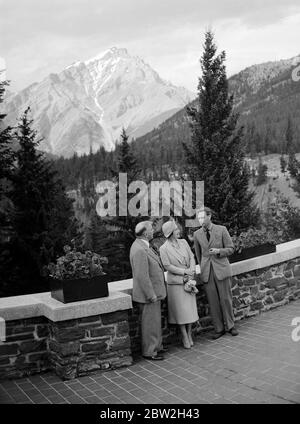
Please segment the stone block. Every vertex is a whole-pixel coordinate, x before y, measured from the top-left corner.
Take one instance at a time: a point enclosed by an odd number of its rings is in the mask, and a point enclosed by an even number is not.
[[[10,362],[10,361],[8,357],[0,357],[0,366],[6,365],[11,363]]]
[[[96,316],[84,317],[79,319],[78,321],[79,325],[91,323],[99,323],[99,325],[102,321],[101,320],[101,315],[94,315]]]
[[[252,296],[256,296],[257,295],[259,291],[259,287],[256,285],[251,287],[250,288],[250,293]]]
[[[118,337],[120,337],[128,335],[129,331],[129,326],[128,321],[124,321],[117,324],[116,335]],[[161,327],[163,328],[167,327],[168,324],[167,319],[165,316],[163,320],[165,323],[166,324]]]
[[[30,362],[34,362],[38,361],[47,362],[49,359],[49,353],[47,352],[40,352],[42,353],[37,353],[29,354],[28,357],[28,361]]]
[[[240,319],[243,318],[244,314],[242,310],[234,310],[234,316],[236,319]]]
[[[43,351],[47,350],[47,347],[46,340],[41,340],[39,341],[35,340],[33,341],[29,341],[21,342],[19,346],[19,349],[21,353],[25,354],[33,352]]]
[[[128,320],[128,311],[126,310],[124,311],[119,311],[106,314],[104,314],[101,316],[103,325],[113,324],[118,322]]]
[[[199,321],[202,328],[206,328],[212,325],[212,318],[210,316],[207,316],[200,318]]]
[[[114,335],[115,331],[115,327],[113,326],[106,326],[108,327],[103,327],[92,329],[90,331],[90,336],[93,338],[98,337],[102,337]]]
[[[9,335],[13,335],[24,334],[33,333],[35,329],[35,326],[7,326],[6,324],[6,334]]]
[[[289,279],[287,283],[289,287],[294,287],[298,284],[296,283],[300,280],[297,278],[292,278],[290,279]]]
[[[235,296],[239,296],[240,294],[240,290],[237,286],[236,288],[232,289],[232,295]]]
[[[36,328],[36,333],[38,337],[38,338],[42,338],[50,336],[49,335],[49,326],[47,325],[37,325]]]
[[[116,351],[125,349],[130,348],[130,344],[131,344],[129,335],[125,337],[123,337],[115,338],[110,345],[109,348],[110,351]]]
[[[100,352],[105,352],[107,348],[107,343],[104,341],[99,341],[95,343],[90,342],[81,344],[81,348],[82,352],[97,352],[102,353]]]
[[[250,293],[251,292],[243,292],[245,293],[241,293],[239,297],[241,299],[248,298]]]
[[[241,305],[241,302],[237,299],[239,298],[234,297],[233,300],[233,307],[238,309]]]
[[[253,302],[253,300],[252,296],[249,296],[248,294],[248,296],[241,299],[242,302],[246,305],[248,305]]]
[[[55,352],[61,356],[66,357],[64,356],[69,356],[79,354],[80,348],[80,342],[78,341],[73,342],[57,343],[56,341],[50,340],[49,343],[49,350]]]
[[[52,325],[54,329],[62,329],[73,328],[78,326],[78,319],[73,319],[69,320],[59,321],[53,322],[53,324]]]
[[[15,342],[19,341],[30,340],[34,340],[34,335],[35,334],[31,333],[20,334],[16,335],[7,336],[6,339],[7,342],[11,342],[15,341]]]
[[[0,344],[0,354],[1,356],[8,355],[14,355],[18,353],[18,344],[14,343],[8,343],[4,342],[4,344]]]
[[[284,276],[289,279],[293,277],[293,274],[291,269],[284,271]]]
[[[71,364],[63,366],[56,364],[55,371],[58,376],[64,380],[70,380],[75,378],[78,376],[77,369],[77,364]]]
[[[292,270],[292,272],[296,263],[295,261],[290,261],[288,262],[287,262],[286,266],[285,271]]]
[[[264,300],[265,305],[266,304],[270,304],[274,303],[274,301],[272,297],[271,296],[267,296]]]
[[[277,291],[279,292],[275,292],[273,295],[273,298],[275,302],[279,302],[283,300],[285,298],[286,292],[284,291]]]
[[[85,329],[83,328],[75,327],[73,328],[60,329],[54,328],[53,331],[53,335],[55,339],[59,342],[65,342],[79,340],[84,338],[85,336]]]
[[[101,364],[96,363],[96,361],[94,360],[87,360],[83,359],[78,363],[78,367],[77,367],[79,375],[84,375],[94,371],[98,371],[101,370]]]
[[[252,302],[250,305],[250,310],[253,311],[262,309],[263,307],[264,306],[262,301],[254,301],[256,302]]]
[[[300,265],[298,264],[299,265],[295,265],[293,271],[295,277],[299,277],[300,275]]]
[[[244,280],[244,285],[247,286],[253,286],[258,283],[257,279],[258,281],[257,277],[251,277]]]
[[[250,317],[259,315],[260,312],[257,310],[252,310],[248,311],[245,315],[245,317]]]
[[[276,288],[277,286],[281,286],[283,284],[287,284],[287,279],[283,276],[278,276],[280,277],[275,277],[266,281],[266,287],[271,288]]]

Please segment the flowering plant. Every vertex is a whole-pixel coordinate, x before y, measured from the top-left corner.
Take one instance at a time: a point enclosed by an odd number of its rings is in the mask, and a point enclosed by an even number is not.
[[[267,229],[262,229],[262,230],[250,228],[248,231],[244,232],[237,236],[237,235],[231,236],[234,244],[235,252],[241,253],[244,248],[252,247],[263,244],[268,243],[272,244],[276,244],[276,236],[270,231],[265,230]]]
[[[61,280],[83,278],[88,278],[105,274],[103,271],[102,264],[108,263],[107,257],[102,257],[94,252],[88,251],[84,253],[79,252],[74,249],[72,250],[70,246],[64,246],[65,255],[58,258],[56,263],[50,263],[47,267],[47,272],[50,277]]]

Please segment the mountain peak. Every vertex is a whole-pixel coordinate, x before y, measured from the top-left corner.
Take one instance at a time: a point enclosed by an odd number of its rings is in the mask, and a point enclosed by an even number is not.
[[[88,64],[97,61],[101,60],[105,60],[109,59],[113,57],[117,58],[118,57],[127,57],[129,56],[128,52],[126,48],[119,48],[114,46],[110,48],[105,50],[93,57],[85,61],[85,64]]]

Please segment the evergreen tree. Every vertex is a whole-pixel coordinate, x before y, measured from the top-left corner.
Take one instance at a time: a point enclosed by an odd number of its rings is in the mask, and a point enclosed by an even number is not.
[[[135,226],[140,219],[139,217],[135,217],[129,216],[127,210],[127,216],[119,216],[119,188],[118,183],[119,173],[127,173],[127,186],[139,176],[140,170],[137,164],[137,161],[131,146],[128,142],[128,136],[123,128],[121,135],[121,139],[116,149],[116,158],[115,169],[111,171],[117,184],[116,194],[117,198],[117,203],[116,207],[117,213],[117,217],[109,217],[101,218],[95,214],[93,214],[90,227],[88,233],[88,239],[90,242],[90,248],[108,258],[109,265],[107,271],[112,280],[118,280],[124,278],[129,278],[131,275],[131,269],[129,259],[129,254],[130,248],[135,238],[134,232]],[[128,194],[127,199],[129,201],[133,194]]]
[[[4,193],[4,188],[5,184],[4,179],[9,179],[15,157],[12,147],[13,136],[12,135],[12,128],[8,126],[4,128],[4,120],[7,114],[0,113],[0,201]],[[0,81],[0,104],[3,103],[4,98],[5,88],[9,83],[6,81]]]
[[[300,178],[300,164],[298,160],[296,159],[295,152],[296,151],[294,141],[294,134],[291,117],[289,116],[288,118],[286,130],[285,134],[286,144],[286,151],[288,154],[288,163],[287,168],[290,173],[291,177],[296,179]]]
[[[288,120],[285,134],[286,144],[286,153],[290,154],[291,153],[295,153],[294,138],[292,122],[291,118],[289,115]]]
[[[197,106],[187,108],[187,112],[190,119],[191,133],[191,143],[184,144],[186,159],[186,167],[189,177],[194,180],[204,181],[205,197],[205,204],[216,212],[220,221],[232,230],[241,230],[255,224],[258,218],[258,210],[253,203],[254,193],[249,190],[250,171],[245,161],[245,145],[243,139],[243,128],[237,128],[238,116],[233,110],[233,96],[229,96],[225,64],[225,51],[217,55],[212,32],[208,31],[205,35],[204,51],[201,60],[202,76],[199,80]]]
[[[12,221],[14,233],[10,246],[10,254],[13,259],[15,273],[13,277],[8,268],[6,271],[5,282],[11,282],[9,294],[22,294],[49,289],[46,283],[41,277],[43,267],[58,255],[62,254],[64,244],[69,243],[74,238],[80,241],[80,233],[72,209],[72,201],[67,197],[62,184],[52,167],[51,163],[46,161],[43,154],[39,153],[36,149],[40,141],[36,137],[36,133],[31,127],[33,122],[29,118],[30,109],[28,108],[20,120],[15,133],[15,137],[19,145],[16,155],[16,166],[11,178],[12,185],[9,192],[9,196],[14,206],[14,213]]]

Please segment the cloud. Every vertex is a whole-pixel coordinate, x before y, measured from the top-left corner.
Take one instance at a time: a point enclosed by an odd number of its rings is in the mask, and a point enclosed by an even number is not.
[[[254,52],[263,50],[263,46],[275,51],[277,41],[281,46],[291,38],[292,31],[300,38],[295,25],[288,27],[284,24],[300,14],[300,5],[298,0],[252,0],[251,4],[238,0],[146,0],[0,0],[0,54],[6,59],[9,77],[18,89],[44,77],[51,72],[59,72],[62,68],[75,61],[86,59],[113,45],[127,47],[130,53],[137,54],[144,58],[165,77],[190,88],[195,87],[197,83],[190,80],[194,75],[194,70],[200,71],[198,62],[201,51],[204,31],[210,25],[215,29],[218,43],[222,49],[240,53],[242,49],[241,39],[244,44],[244,54],[255,61],[264,56]],[[293,51],[296,40],[290,44],[286,50]],[[231,60],[238,60],[230,54]],[[272,34],[273,44],[268,34]],[[282,48],[278,53],[285,54]]]

